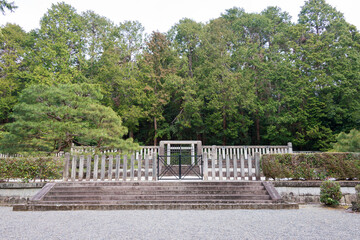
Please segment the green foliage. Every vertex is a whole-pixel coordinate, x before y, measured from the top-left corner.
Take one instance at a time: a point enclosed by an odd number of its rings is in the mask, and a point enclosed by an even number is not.
[[[17,26],[9,24],[0,29],[0,124],[16,121],[9,116],[14,110],[18,114],[14,106],[21,98],[19,93],[26,87],[36,84],[55,85],[61,83],[68,84],[89,83],[98,85],[104,98],[96,100],[122,117],[123,125],[128,128],[128,136],[143,144],[156,144],[159,139],[199,139],[206,145],[216,144],[237,145],[249,144],[266,145],[282,145],[287,142],[292,142],[296,150],[330,150],[338,134],[359,127],[360,120],[360,34],[356,27],[346,22],[342,14],[323,0],[308,0],[301,9],[298,22],[293,23],[289,14],[276,7],[268,7],[260,13],[248,13],[237,7],[229,9],[219,17],[204,24],[185,18],[180,20],[166,33],[155,32],[145,37],[143,25],[136,21],[126,21],[116,24],[92,11],[87,11],[80,14],[71,6],[63,2],[52,5],[40,20],[40,28],[27,33]],[[90,140],[85,133],[71,137],[69,141],[94,145],[102,141],[95,136],[104,136],[99,132],[87,135],[96,138]],[[315,178],[308,168],[308,163],[303,163],[290,173],[298,177]],[[36,149],[48,149],[34,131],[36,142],[26,141]],[[0,1],[2,10],[11,4],[6,1]],[[88,123],[77,121],[80,129]],[[13,134],[10,142],[19,142]],[[357,141],[348,139],[352,146]],[[92,107],[92,112],[102,112]],[[354,151],[348,148],[340,151]]]
[[[17,7],[14,2],[9,2],[6,0],[1,0],[0,3],[0,11],[4,16],[5,12],[6,9],[11,11],[12,13],[13,11],[13,10],[17,8]]]
[[[320,187],[320,202],[326,204],[324,205],[333,206],[338,206],[339,204],[339,202],[342,197],[342,195],[339,183],[332,181],[328,180],[323,182],[322,183]]]
[[[360,184],[359,184],[355,186],[356,196],[356,201],[352,202],[352,211],[360,212]]]
[[[43,180],[47,180],[60,179],[62,176],[61,172],[63,169],[64,162],[63,158],[59,157],[35,157],[30,156],[26,157],[16,157],[0,158],[0,180],[20,179],[24,182],[29,182],[30,180],[34,180],[38,179]]]
[[[347,134],[343,132],[342,132],[338,135],[336,139],[337,141],[333,146],[334,151],[341,152],[360,152],[360,131],[355,129],[353,129]]]
[[[99,102],[102,96],[98,87],[93,85],[85,84],[63,84],[56,86],[33,85],[25,89],[20,96],[19,103],[15,106],[13,116],[15,121],[6,125],[7,133],[2,140],[1,148],[2,152],[12,153],[25,152],[33,152],[37,151],[44,152],[58,152],[68,148],[74,143],[85,145],[95,146],[99,148],[103,146],[115,148],[131,149],[135,146],[130,139],[125,141],[121,138],[128,131],[122,124],[121,118],[110,108],[102,105]]]
[[[42,18],[40,22],[41,28],[30,33],[32,41],[31,51],[26,58],[29,63],[30,71],[27,76],[32,84],[76,83],[84,82],[85,78],[82,70],[85,59],[84,51],[85,37],[84,31],[85,25],[84,19],[80,16],[72,6],[63,2],[53,5]]]
[[[315,153],[313,154],[271,154],[263,155],[261,159],[261,167],[265,177],[276,179],[277,178],[286,178],[308,180],[323,180],[326,178],[334,178],[338,180],[350,179],[348,180],[356,179],[360,179],[360,154],[344,153]]]
[[[27,38],[26,33],[19,26],[12,24],[8,24],[1,28],[0,29],[0,47],[1,45],[0,59],[0,122],[5,122],[9,121],[9,115],[13,107],[17,101],[19,91],[23,90],[24,80],[23,76],[24,74],[23,72],[26,68],[23,59],[25,55],[25,50]]]

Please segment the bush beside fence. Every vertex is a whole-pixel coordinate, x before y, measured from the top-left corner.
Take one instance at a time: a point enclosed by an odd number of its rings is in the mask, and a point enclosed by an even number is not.
[[[9,181],[11,179],[20,179],[25,182],[38,179],[41,180],[46,180],[61,179],[62,175],[64,160],[60,157],[56,157],[50,156],[48,157],[16,157],[0,158],[0,180],[5,180]]]
[[[262,155],[261,162],[261,166],[264,176],[268,178],[278,179],[283,178],[288,178],[296,180],[298,179],[305,180],[323,180],[329,178],[334,178],[338,180],[347,180],[360,179],[360,153],[311,153],[309,154],[270,154]]]

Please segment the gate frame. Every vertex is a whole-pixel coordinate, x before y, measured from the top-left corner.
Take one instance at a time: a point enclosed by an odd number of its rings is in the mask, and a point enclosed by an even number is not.
[[[179,141],[175,140],[162,140],[164,141],[160,141],[159,154],[159,155],[164,156],[165,154],[165,144],[171,145],[174,144],[192,144],[197,145],[197,151],[198,155],[202,154],[202,141],[189,141],[183,140]]]
[[[202,141],[195,140],[197,141],[191,140],[161,140],[159,144],[158,161],[159,159],[159,157],[165,157],[169,154],[165,153],[165,145],[166,145],[170,148],[167,150],[171,150],[171,145],[183,145],[181,144],[188,145],[196,145],[196,152],[198,157],[200,157],[201,161],[200,172],[201,178],[197,179],[200,180],[204,180],[204,176],[203,171],[204,171],[203,160],[203,156]],[[157,180],[161,180],[159,178],[159,173],[160,163],[158,163],[157,166]],[[188,180],[186,179],[177,179],[180,180]],[[194,157],[195,159],[195,155],[191,157]]]

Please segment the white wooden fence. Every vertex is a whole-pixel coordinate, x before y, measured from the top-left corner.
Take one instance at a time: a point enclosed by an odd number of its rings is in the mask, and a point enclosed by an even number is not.
[[[64,171],[63,176],[64,181],[152,181],[157,181],[157,154],[147,154],[143,155],[139,154],[127,155],[115,155],[111,154],[95,155],[71,155],[66,152],[65,157]],[[260,180],[260,153],[256,152],[254,156],[248,155],[246,159],[244,155],[239,156],[226,154],[224,158],[221,154],[218,158],[211,154],[203,154],[203,162],[201,166],[203,175],[203,180],[210,180],[214,181],[221,180]]]
[[[204,146],[202,147],[203,151],[203,154],[210,154],[215,155],[215,158],[219,158],[221,155],[224,159],[226,155],[229,155],[232,159],[234,155],[235,156],[239,159],[242,154],[246,159],[249,155],[253,157],[254,158],[255,157],[255,153],[260,153],[260,156],[264,154],[274,154],[293,153],[292,147],[292,143],[289,142],[288,145],[280,146],[214,146],[216,145],[210,146]]]

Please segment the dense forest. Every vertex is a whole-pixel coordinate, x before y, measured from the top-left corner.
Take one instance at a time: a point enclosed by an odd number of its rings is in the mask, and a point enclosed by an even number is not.
[[[64,3],[54,4],[40,20],[40,28],[26,33],[20,26],[10,23],[0,28],[0,139],[9,131],[20,131],[24,126],[10,124],[19,120],[14,113],[21,114],[20,107],[31,100],[30,95],[38,100],[43,98],[38,89],[46,89],[46,97],[67,95],[69,85],[80,90],[91,86],[98,86],[99,101],[105,110],[96,105],[96,111],[104,115],[111,115],[110,108],[122,119],[118,124],[127,127],[113,131],[142,145],[158,144],[160,139],[173,139],[202,140],[205,145],[267,145],[293,143],[295,150],[328,150],[339,133],[360,127],[360,34],[356,27],[345,21],[343,14],[322,0],[308,0],[302,8],[297,23],[293,23],[289,14],[276,7],[268,7],[260,13],[247,13],[243,9],[235,7],[205,24],[183,18],[166,33],[154,32],[146,35],[140,22],[128,21],[116,24],[92,11],[79,13],[71,6]],[[98,124],[95,114],[88,122],[89,126]],[[52,93],[52,86],[61,86],[63,92]],[[98,130],[87,134],[97,137],[103,133]],[[102,138],[95,142],[87,141],[86,144],[100,145]],[[46,115],[60,121],[59,116]],[[104,124],[111,130],[117,127]],[[76,144],[85,143],[77,139]]]

